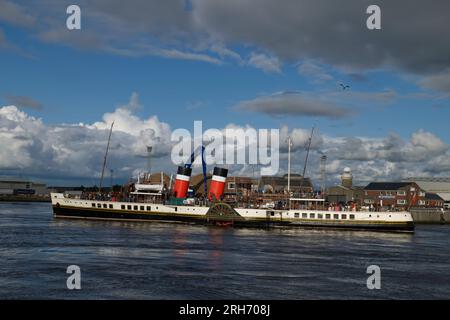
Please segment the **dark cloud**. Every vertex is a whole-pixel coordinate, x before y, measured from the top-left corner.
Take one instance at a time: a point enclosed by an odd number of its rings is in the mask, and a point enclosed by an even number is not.
[[[138,0],[127,2],[116,0],[81,0],[77,2],[82,9],[82,32],[67,32],[63,20],[66,6],[72,1],[43,0],[39,2],[19,5],[5,0],[1,0],[0,20],[13,24],[38,24],[35,29],[41,40],[101,50],[117,54],[136,55],[158,55],[217,63],[217,59],[225,57],[222,53],[227,52],[227,57],[242,64],[241,57],[226,46],[242,44],[252,51],[244,65],[252,65],[270,72],[279,72],[282,63],[312,60],[339,68],[361,80],[360,71],[388,67],[423,75],[439,72],[450,67],[450,43],[443,32],[449,21],[450,1],[438,0],[426,3],[421,0],[399,1],[380,0],[376,2],[382,9],[382,29],[373,31],[366,28],[366,8],[373,3],[369,0],[346,0],[345,5],[340,1],[318,0],[285,0],[281,1],[263,0],[191,0],[187,6],[185,0],[152,1]],[[304,66],[303,72],[314,72],[310,66]]]
[[[351,73],[347,75],[349,76],[351,80],[358,82],[365,82],[369,80],[369,78],[365,75],[361,73]]]
[[[442,31],[449,19],[450,1],[438,0],[425,3],[421,0],[403,1],[376,1],[382,11],[382,29],[374,31],[366,29],[366,8],[373,2],[366,0],[346,0],[345,5],[340,1],[316,0],[288,0],[275,2],[270,0],[250,1],[231,0],[225,1],[198,0],[194,2],[194,14],[197,23],[214,35],[231,42],[239,41],[262,47],[285,59],[294,60],[305,58],[318,59],[332,65],[361,69],[369,69],[389,65],[413,72],[437,71],[450,66],[450,42],[446,40]]]
[[[6,95],[5,98],[8,104],[14,105],[21,108],[26,108],[38,110],[42,110],[43,109],[43,105],[39,102],[27,96]]]
[[[293,92],[288,93],[284,92],[272,95],[256,98],[252,100],[241,101],[233,108],[238,111],[257,112],[266,114],[272,116],[298,116],[321,117],[336,119],[350,116],[351,112],[347,109],[326,101],[322,101],[319,99],[312,98],[302,94]]]
[[[432,75],[426,76],[419,81],[419,85],[423,87],[424,88],[431,89],[437,91],[446,93],[450,92],[450,69],[444,72]]]
[[[35,23],[36,19],[33,15],[27,12],[25,8],[11,1],[4,0],[0,0],[0,21],[23,27],[30,27]]]

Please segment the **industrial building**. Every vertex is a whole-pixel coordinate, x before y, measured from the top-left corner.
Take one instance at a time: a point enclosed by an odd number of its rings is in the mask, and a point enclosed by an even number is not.
[[[335,186],[329,187],[326,193],[326,198],[329,203],[339,203],[343,204],[354,203],[359,206],[364,205],[363,201],[364,197],[364,186],[353,186],[353,176],[350,168],[346,167],[343,172],[341,176],[341,184]]]
[[[437,194],[444,202],[444,206],[450,210],[450,177],[414,177],[407,180],[417,184],[420,188],[428,193],[432,193]]]
[[[224,195],[237,195],[243,197],[248,197],[251,195],[252,191],[256,191],[258,187],[257,181],[249,177],[245,177],[231,176],[232,177],[227,177],[225,186],[225,190]]]
[[[46,184],[38,182],[33,182],[33,181],[14,178],[0,178],[0,195],[12,195],[25,194],[42,196],[48,194]]]
[[[414,179],[414,180],[403,182],[372,182],[365,186],[353,186],[353,177],[350,168],[345,168],[341,176],[341,185],[329,187],[326,193],[326,198],[329,203],[337,203],[346,204],[353,203],[359,206],[365,206],[383,209],[403,209],[411,207],[436,208],[441,208],[445,206],[445,200],[450,205],[450,177],[447,181],[437,180]]]
[[[424,190],[415,182],[371,182],[364,189],[364,204],[378,208],[398,208],[402,209],[412,207],[444,207],[444,200],[436,194],[432,193],[428,193]]]
[[[288,188],[288,175],[286,174],[280,177],[276,176],[261,176],[259,183],[259,189],[266,193],[282,193],[287,192]],[[304,178],[299,174],[290,174],[290,183],[289,187],[291,192],[295,194],[313,194],[314,191],[312,183],[310,178]]]

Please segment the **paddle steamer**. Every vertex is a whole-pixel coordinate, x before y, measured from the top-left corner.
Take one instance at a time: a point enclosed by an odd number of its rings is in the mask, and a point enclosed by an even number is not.
[[[228,169],[216,167],[215,166],[208,191],[207,182],[206,165],[203,158],[204,146],[202,148],[204,195],[202,199],[189,196],[190,178],[192,170],[191,166],[194,161],[194,152],[191,157],[191,163],[178,167],[176,178],[172,188],[172,178],[168,189],[164,184],[162,172],[160,184],[153,184],[144,178],[142,184],[139,176],[137,183],[132,184],[132,189],[120,195],[86,194],[75,196],[62,193],[51,193],[51,198],[54,216],[58,218],[67,218],[109,220],[174,222],[182,223],[211,224],[222,226],[233,226],[273,228],[296,227],[346,229],[411,232],[415,229],[411,213],[405,212],[356,211],[356,207],[350,211],[337,211],[325,210],[324,199],[317,199],[293,198],[288,188],[284,206],[275,208],[265,205],[255,206],[239,203],[230,204],[223,201],[223,197]],[[100,192],[109,145],[110,134],[105,155],[100,185]],[[290,173],[290,151],[289,155],[288,176]]]

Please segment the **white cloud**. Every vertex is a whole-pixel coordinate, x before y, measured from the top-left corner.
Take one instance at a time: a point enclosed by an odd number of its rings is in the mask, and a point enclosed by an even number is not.
[[[131,110],[138,104],[137,96],[133,95],[129,103],[118,108],[113,112],[104,114],[103,120],[89,125],[75,124],[45,125],[42,120],[28,115],[14,106],[8,106],[0,108],[0,142],[2,146],[0,153],[0,169],[5,170],[12,174],[25,173],[29,175],[48,177],[59,177],[70,179],[98,177],[111,123],[115,121],[108,164],[109,168],[114,168],[116,177],[127,178],[132,174],[132,168],[142,168],[146,167],[146,160],[141,156],[146,154],[146,145],[153,145],[153,154],[155,163],[167,164],[167,159],[161,159],[162,155],[167,157],[171,148],[170,136],[171,130],[169,125],[158,120],[156,116],[142,119],[133,114]]]
[[[171,142],[171,129],[169,124],[160,121],[156,116],[141,118],[132,112],[130,106],[140,105],[135,93],[128,103],[103,116],[102,120],[91,124],[68,124],[46,125],[41,119],[33,117],[13,106],[0,107],[0,169],[3,173],[19,174],[49,179],[85,179],[90,184],[97,183],[106,146],[110,124],[115,121],[108,164],[108,168],[114,169],[116,178],[127,179],[135,172],[146,167],[146,145],[153,145],[154,149],[152,162],[154,170],[163,170],[169,173],[174,172],[175,167],[170,160]],[[377,138],[357,137],[332,137],[316,132],[313,139],[307,175],[312,176],[317,184],[320,178],[319,169],[320,157],[323,153],[328,156],[328,182],[337,181],[344,167],[349,166],[353,171],[355,182],[364,183],[375,180],[400,180],[411,176],[434,175],[450,175],[450,157],[448,145],[433,133],[418,129],[409,139],[403,139],[395,134]],[[280,174],[285,173],[287,168],[287,135],[291,136],[293,141],[292,170],[297,173],[302,173],[305,154],[305,146],[310,134],[310,129],[300,128],[289,128],[284,126],[280,128]],[[230,166],[230,174],[259,172],[259,168],[248,166]],[[228,128],[245,129],[252,128],[248,125],[243,127],[229,124],[222,131]]]
[[[313,138],[307,170],[307,176],[311,176],[318,186],[320,179],[320,158],[324,153],[327,157],[327,180],[330,185],[339,182],[340,176],[345,167],[350,167],[353,172],[355,183],[363,185],[371,181],[398,181],[414,176],[450,176],[450,158],[449,147],[438,137],[432,133],[420,130],[411,134],[410,138],[406,140],[395,134],[391,134],[385,137],[372,138],[364,137],[332,137],[325,134],[316,133]],[[280,135],[281,157],[285,160],[279,163],[286,172],[287,152],[286,136],[290,135],[293,139],[294,146],[292,150],[293,172],[302,173],[306,152],[305,146],[310,134],[309,129],[281,127]]]
[[[268,73],[281,73],[281,63],[279,59],[277,57],[273,56],[269,56],[265,54],[261,53],[256,53],[252,52],[249,59],[247,63],[251,66],[261,69],[265,72]]]
[[[226,58],[230,58],[240,63],[243,63],[243,59],[242,58],[238,53],[227,48],[225,45],[221,44],[215,44],[210,47],[210,49],[211,51],[218,54],[222,59]]]
[[[321,66],[317,64],[310,61],[305,61],[301,63],[300,63],[297,69],[299,73],[300,74],[309,78],[310,78],[311,82],[316,83],[322,83],[328,81],[333,80],[333,76],[326,72],[324,68]]]

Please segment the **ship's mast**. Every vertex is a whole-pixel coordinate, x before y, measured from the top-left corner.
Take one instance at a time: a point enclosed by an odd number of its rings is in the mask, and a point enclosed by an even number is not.
[[[289,211],[291,208],[291,204],[290,197],[291,199],[290,188],[290,181],[291,163],[291,152],[292,140],[290,136],[288,136],[288,183],[287,187],[288,195],[288,199]]]
[[[290,135],[288,138],[288,176],[287,189],[289,197],[290,197],[290,182],[291,164],[291,149],[292,141]]]
[[[326,166],[327,156],[323,154],[322,155],[320,159],[320,165],[321,183],[321,197],[325,199],[326,181]]]
[[[101,193],[103,181],[105,168],[106,166],[107,157],[110,144],[110,141],[113,127],[114,123],[114,120],[111,125],[110,131],[109,134],[108,141],[103,163],[101,176],[100,181],[99,189]]]

